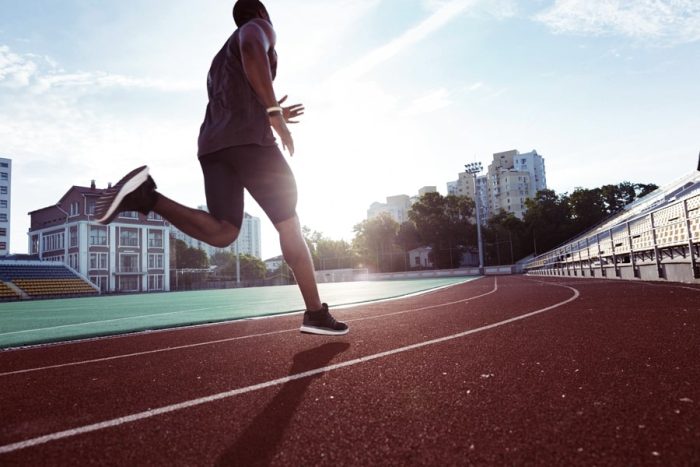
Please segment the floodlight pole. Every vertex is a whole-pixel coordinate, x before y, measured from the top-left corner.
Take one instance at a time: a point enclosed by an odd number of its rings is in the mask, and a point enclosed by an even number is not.
[[[481,274],[484,267],[483,244],[481,230],[480,207],[480,198],[477,186],[477,176],[482,170],[482,165],[479,161],[474,163],[470,163],[465,165],[466,172],[471,174],[473,176],[474,184],[474,196],[476,211],[477,232],[477,236],[479,259],[479,268]]]

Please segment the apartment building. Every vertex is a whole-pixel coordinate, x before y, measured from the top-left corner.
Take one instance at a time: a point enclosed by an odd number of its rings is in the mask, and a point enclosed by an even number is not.
[[[12,160],[8,158],[0,158],[0,256],[8,255],[10,251],[11,213],[11,191],[12,169]]]
[[[56,204],[30,212],[29,253],[43,260],[63,262],[87,278],[105,292],[137,292],[169,290],[169,239],[170,225],[160,216],[152,212],[146,216],[136,212],[122,212],[108,227],[97,223],[94,216],[95,203],[104,190],[96,188],[94,180],[89,187],[72,186]]]
[[[459,174],[458,180],[447,183],[448,194],[452,194],[474,198],[475,191],[479,198],[481,221],[485,222],[491,216],[503,209],[522,219],[526,211],[525,202],[528,198],[534,198],[537,192],[546,188],[546,176],[544,158],[534,150],[527,153],[520,153],[517,149],[494,154],[486,174],[476,177],[476,188],[474,184],[474,176],[465,172]]]
[[[544,158],[534,150],[523,154],[516,150],[493,154],[493,162],[488,166],[487,181],[487,189],[490,214],[495,213],[502,209],[513,214],[522,220],[526,210],[525,201],[529,198],[534,198],[538,191],[546,188],[546,179]]]
[[[414,203],[418,201],[425,194],[438,191],[435,186],[424,186],[418,190],[418,195],[411,197],[407,195],[397,195],[386,197],[386,203],[375,202],[371,204],[367,212],[367,219],[372,219],[378,216],[382,213],[388,213],[397,223],[401,224],[409,220],[408,213]]]
[[[217,248],[190,236],[181,231],[174,226],[171,226],[171,233],[175,238],[183,241],[190,247],[204,250],[209,258],[218,252],[228,251],[230,252],[250,255],[262,259],[261,248],[261,225],[260,218],[251,215],[245,212],[243,217],[241,229],[238,237],[234,243],[227,247],[223,248]],[[198,206],[198,209],[207,211],[207,206]]]

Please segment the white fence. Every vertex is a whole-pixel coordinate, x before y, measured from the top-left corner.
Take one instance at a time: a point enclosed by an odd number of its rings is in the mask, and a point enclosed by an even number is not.
[[[561,276],[600,277],[653,280],[668,280],[695,283],[700,283],[700,195],[696,186],[687,198],[676,201],[672,198],[662,206],[598,229],[537,257],[524,266],[528,274]]]

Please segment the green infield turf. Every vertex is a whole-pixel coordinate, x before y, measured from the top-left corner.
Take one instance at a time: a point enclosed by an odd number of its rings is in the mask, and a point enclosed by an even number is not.
[[[119,295],[66,299],[11,302],[0,304],[0,348],[110,335],[147,330],[258,317],[301,311],[304,307],[297,285],[283,286],[129,295]],[[409,280],[352,282],[319,284],[321,296],[331,307],[393,298],[418,293],[475,279],[477,277],[455,277]]]

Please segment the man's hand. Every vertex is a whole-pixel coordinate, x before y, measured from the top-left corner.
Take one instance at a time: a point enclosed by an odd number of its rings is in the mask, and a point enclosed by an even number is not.
[[[295,104],[290,106],[284,107],[283,105],[283,115],[285,122],[291,124],[295,124],[299,122],[297,121],[291,120],[304,114],[305,109],[303,104]],[[288,96],[286,95],[279,100],[280,107],[286,100]]]
[[[293,139],[289,130],[286,124],[285,118],[282,114],[278,114],[269,117],[270,123],[272,127],[280,138],[282,142],[283,148],[287,150],[292,157],[294,153],[294,144]]]

